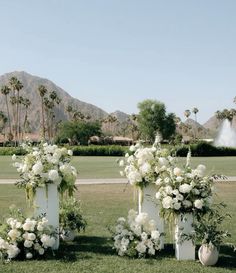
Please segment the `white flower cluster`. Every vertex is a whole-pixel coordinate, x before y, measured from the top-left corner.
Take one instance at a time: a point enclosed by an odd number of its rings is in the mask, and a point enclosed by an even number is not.
[[[2,256],[7,259],[12,259],[17,257],[20,253],[24,253],[25,256],[28,260],[38,255],[44,255],[45,251],[52,248],[56,242],[55,239],[54,232],[51,226],[48,225],[48,220],[44,217],[37,220],[28,218],[19,220],[14,218],[8,218],[6,221],[6,225],[4,230],[1,234],[0,241],[0,252]]]
[[[75,168],[70,164],[72,154],[72,151],[65,148],[60,148],[56,145],[51,145],[44,143],[38,147],[34,147],[24,144],[23,147],[27,152],[20,163],[16,161],[16,157],[14,154],[12,158],[15,161],[13,165],[17,168],[17,170],[20,174],[21,180],[17,184],[22,187],[29,188],[44,187],[48,183],[53,183],[57,185],[59,189],[69,189],[73,190],[75,181],[77,177],[77,172]]]
[[[167,149],[163,149],[156,141],[151,148],[145,147],[139,143],[130,147],[130,151],[132,152],[132,155],[126,154],[126,159],[120,161],[120,166],[125,167],[124,171],[121,171],[120,174],[127,177],[130,184],[133,185],[141,186],[145,185],[149,183],[155,183],[161,173],[165,173],[172,164],[173,164],[174,158],[169,155],[169,151]]]
[[[129,210],[127,221],[124,217],[118,219],[115,232],[113,239],[114,239],[114,248],[120,256],[125,256],[123,255],[132,256],[144,257],[147,256],[154,256],[160,249],[160,237],[161,235],[157,229],[155,221],[150,219],[147,213],[143,213],[137,214],[137,212],[133,210]]]
[[[204,176],[204,173],[206,169],[205,165],[200,165],[195,169],[191,169],[188,165],[183,169],[177,167],[169,168],[165,174],[160,176],[157,183],[159,187],[156,194],[156,198],[159,202],[162,208],[162,212],[171,211],[175,213],[198,212],[205,212],[206,209],[210,207],[211,203],[212,193],[212,189],[213,181],[212,177]]]

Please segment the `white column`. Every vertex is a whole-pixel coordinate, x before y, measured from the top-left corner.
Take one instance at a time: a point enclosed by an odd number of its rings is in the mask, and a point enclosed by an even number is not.
[[[155,221],[157,225],[157,228],[161,234],[162,233],[164,232],[164,222],[163,218],[160,217],[160,209],[156,201],[155,197],[157,190],[156,185],[154,184],[150,184],[148,185],[142,189],[142,194],[139,193],[139,214],[140,212],[144,212],[148,213],[150,219],[156,220]],[[164,238],[163,235],[160,239],[161,247],[162,250],[164,247]]]
[[[54,245],[53,249],[58,249],[59,247],[59,196],[57,186],[54,184],[48,184],[47,189],[45,188],[37,188],[36,191],[34,202],[35,210],[34,208],[34,213],[35,217],[39,216],[43,214],[47,214],[45,216],[48,220],[49,225],[52,225],[56,231],[57,232],[56,241],[55,245]]]
[[[186,214],[177,216],[176,218],[175,235],[175,255],[178,261],[179,260],[195,260],[195,245],[193,245],[192,240],[184,240],[184,242],[181,238],[181,234],[185,234],[188,235],[192,233],[193,231],[193,225],[192,227],[193,221],[193,215],[192,213],[188,213]]]

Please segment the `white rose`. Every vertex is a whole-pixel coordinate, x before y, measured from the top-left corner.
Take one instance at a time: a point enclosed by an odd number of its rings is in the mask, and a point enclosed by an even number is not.
[[[182,202],[185,208],[188,208],[192,206],[192,202],[188,200],[185,200]]]
[[[12,156],[12,160],[15,161],[16,159],[16,155],[14,153]]]
[[[162,202],[163,208],[168,209],[173,207],[173,199],[169,196],[167,196],[163,198]]]
[[[158,161],[158,163],[162,166],[164,166],[168,165],[168,160],[167,162],[166,158],[162,157],[160,157]]]
[[[136,247],[136,250],[140,253],[142,254],[145,253],[147,248],[144,243],[140,242],[142,243],[138,243]]]
[[[160,235],[159,231],[157,230],[155,230],[151,232],[151,238],[155,240],[159,239]]]
[[[191,185],[185,183],[185,184],[180,185],[179,187],[179,191],[182,193],[189,193],[191,191],[192,187]]]
[[[32,169],[34,174],[36,175],[40,175],[43,171],[43,166],[41,162],[40,161],[38,162],[37,163],[33,165]]]
[[[24,247],[28,248],[32,247],[33,243],[33,242],[29,240],[25,240],[24,245]]]
[[[136,147],[133,145],[131,145],[129,149],[132,153],[133,152],[136,150]]]
[[[179,210],[181,207],[181,203],[177,202],[175,202],[173,206],[175,210]]]
[[[204,205],[204,201],[201,199],[197,199],[196,201],[195,199],[194,206],[198,209],[202,209],[203,205]]]
[[[147,241],[148,236],[146,232],[142,232],[141,237],[141,239],[145,241],[146,239]]]
[[[177,182],[181,183],[182,182],[184,178],[181,176],[177,176],[176,179]]]
[[[20,252],[20,249],[15,245],[9,245],[7,251],[8,258],[11,259],[15,258]]]
[[[27,223],[24,223],[22,227],[24,229],[22,230],[28,231],[32,230],[31,229],[32,224],[29,222],[25,222]]]
[[[156,185],[160,185],[162,183],[162,179],[160,178],[158,178],[155,182]]]
[[[141,174],[144,176],[150,172],[151,170],[151,165],[150,164],[146,162],[146,163],[143,164],[140,168]]]
[[[144,225],[148,220],[148,214],[146,213],[142,213],[138,214],[135,220],[137,224],[138,223],[140,225]]]
[[[53,181],[54,182],[58,180],[59,179],[59,175],[57,170],[50,170],[48,174],[49,180]]]
[[[69,156],[73,156],[73,151],[72,150],[68,150],[68,152],[67,152]]]
[[[38,251],[39,255],[43,255],[45,251],[43,248],[40,248]]]
[[[124,160],[120,160],[119,162],[119,166],[122,167],[124,166]]]
[[[33,233],[28,233],[28,240],[33,241],[36,239],[36,235]]]
[[[168,194],[172,194],[173,189],[172,188],[171,186],[167,186],[164,188],[166,193]]]
[[[142,178],[141,174],[137,171],[131,171],[128,175],[127,177],[131,185],[133,185],[137,183],[142,181]]]
[[[26,255],[27,260],[28,259],[32,259],[33,257],[32,253],[28,252]]]
[[[170,181],[170,178],[168,177],[167,176],[164,180],[164,181],[167,185]]]
[[[47,248],[48,247],[52,247],[55,243],[56,242],[54,237],[48,236],[50,235],[43,234],[41,237],[41,242],[43,243],[43,247]]]
[[[179,176],[183,175],[182,174],[182,170],[180,168],[176,167],[175,167],[173,171],[174,173],[174,175]]]

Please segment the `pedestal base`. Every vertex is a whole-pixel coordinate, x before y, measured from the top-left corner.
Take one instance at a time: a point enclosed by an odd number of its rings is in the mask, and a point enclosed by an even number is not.
[[[56,240],[56,242],[53,248],[55,250],[59,248],[59,198],[57,186],[53,184],[47,184],[47,189],[45,188],[37,188],[36,191],[34,203],[35,208],[34,211],[34,217],[41,216],[42,214],[46,214],[46,216],[45,216],[48,220],[49,225],[52,225],[57,233]]]
[[[193,222],[193,215],[189,213],[190,214],[181,215],[177,216],[176,220],[175,235],[175,242],[176,240],[175,247],[175,255],[177,260],[195,260],[195,247],[192,242],[192,240],[184,240],[181,238],[181,234],[190,234],[194,231],[192,226]]]

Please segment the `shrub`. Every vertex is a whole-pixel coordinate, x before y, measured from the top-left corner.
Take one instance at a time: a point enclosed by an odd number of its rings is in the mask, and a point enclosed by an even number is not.
[[[0,147],[0,155],[14,155],[12,154],[19,155],[25,155],[26,153],[26,152],[23,148],[19,147]]]
[[[235,148],[227,147],[216,147],[208,143],[204,142],[200,142],[196,144],[178,146],[172,149],[172,153],[175,154],[177,155],[175,156],[185,157],[187,154],[190,147],[191,151],[192,156],[199,156],[203,157],[208,156],[236,156],[236,150]]]
[[[74,156],[124,156],[124,155],[128,150],[130,148],[116,145],[101,146],[95,145],[91,145],[89,146],[75,146],[71,148]]]

